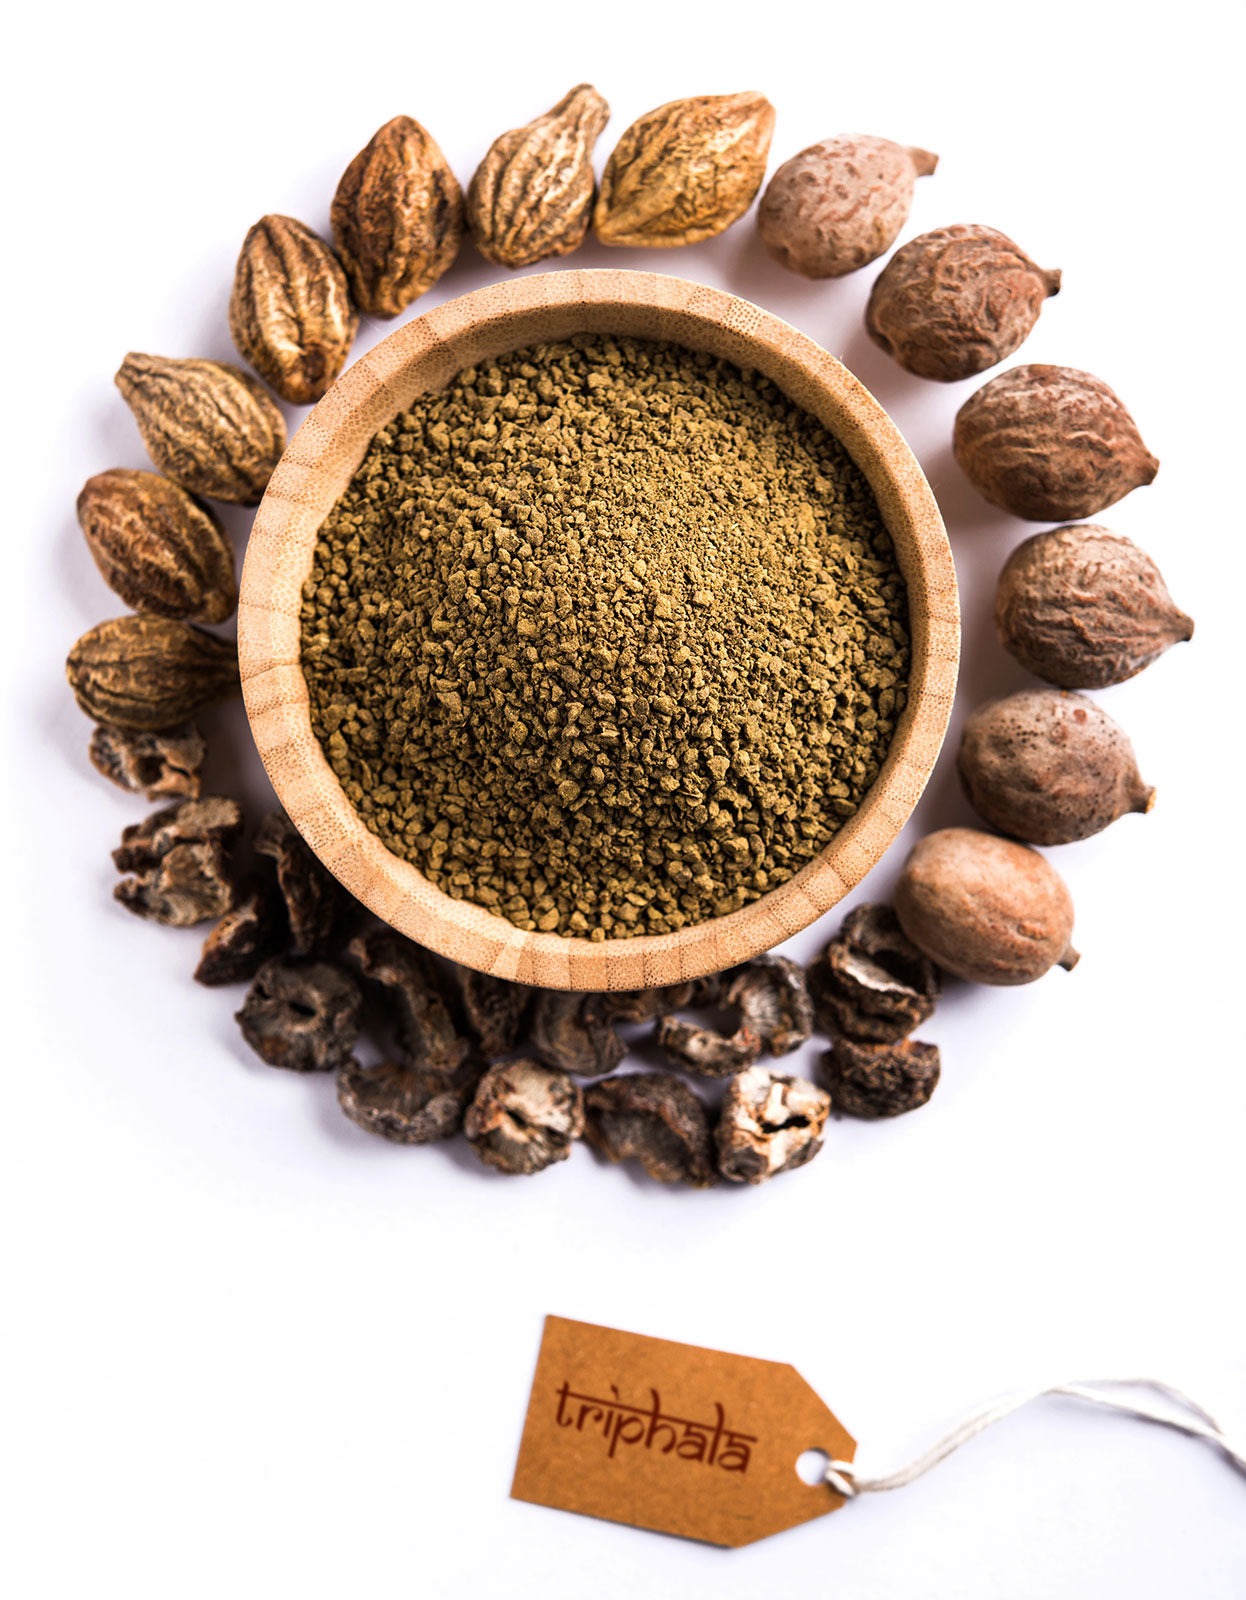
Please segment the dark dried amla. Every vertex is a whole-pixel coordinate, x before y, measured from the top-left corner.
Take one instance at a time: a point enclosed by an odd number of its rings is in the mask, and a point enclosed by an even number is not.
[[[629,1073],[612,1077],[588,1089],[585,1095],[587,1141],[613,1161],[637,1160],[649,1176],[664,1183],[685,1182],[697,1187],[709,1186],[715,1178],[714,1147],[705,1108],[694,1092],[680,1079],[666,1073]]]
[[[179,621],[137,614],[97,624],[76,642],[66,662],[67,679],[81,709],[94,720],[130,731],[161,732],[182,723],[203,706],[233,697],[240,690],[236,648],[233,643]]]

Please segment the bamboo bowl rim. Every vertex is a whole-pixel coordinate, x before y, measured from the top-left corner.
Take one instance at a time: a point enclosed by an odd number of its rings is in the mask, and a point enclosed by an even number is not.
[[[897,837],[931,775],[947,726],[955,690],[960,638],[956,579],[946,532],[932,492],[913,454],[887,413],[839,361],[789,324],[734,295],[671,276],[639,271],[566,269],[514,279],[461,296],[409,321],[353,364],[333,385],[290,440],[258,509],[245,557],[238,617],[238,643],[244,702],[255,742],[280,801],[311,849],[352,895],[403,934],[458,963],[509,979],[548,988],[606,991],[665,985],[716,972],[758,955],[810,925],[857,884]],[[602,940],[523,931],[482,906],[448,897],[370,832],[347,799],[312,730],[300,655],[300,604],[320,525],[357,468],[376,432],[422,393],[443,385],[463,368],[533,343],[593,332],[671,340],[763,372],[840,440],[868,480],[890,534],[908,590],[912,663],[906,707],[881,771],[856,813],[795,877],[741,909],[671,933]]]

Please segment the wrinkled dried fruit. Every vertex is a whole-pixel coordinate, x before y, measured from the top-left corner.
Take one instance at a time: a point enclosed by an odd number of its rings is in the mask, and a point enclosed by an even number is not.
[[[207,937],[193,978],[204,986],[220,986],[248,980],[253,977],[265,960],[281,951],[287,942],[288,926],[280,897],[272,883],[266,879],[251,878],[239,889],[233,908],[224,915]]]
[[[90,477],[77,498],[77,516],[88,545],[105,582],[134,610],[164,617],[219,624],[232,613],[238,600],[232,548],[218,519],[175,484],[157,474],[141,470],[115,469]]]
[[[670,102],[641,117],[627,129],[606,163],[592,222],[602,244],[624,246],[674,246],[696,243],[720,233],[747,211],[763,179],[775,118],[774,108],[765,97],[752,91],[729,95],[694,97]]]
[[[864,1119],[880,1119],[899,1115],[927,1104],[936,1087],[940,1077],[940,1053],[935,1045],[909,1040],[872,1044],[839,1039],[823,1059],[833,1110]]]
[[[773,1072],[761,1066],[753,1066],[735,1076],[727,1086],[716,1134],[719,1173],[729,1180],[755,1184],[808,1163],[822,1148],[822,1135],[831,1106],[829,1095],[807,1080]]]
[[[257,827],[252,843],[256,853],[274,861],[277,880],[287,910],[291,951],[298,956],[320,955],[328,950],[346,905],[346,895],[337,881],[321,863],[283,812],[274,812],[265,816]]]
[[[722,1004],[740,1015],[743,1024],[760,1038],[764,1049],[771,1054],[789,1053],[810,1039],[813,1028],[813,1009],[806,985],[804,968],[785,957],[763,955],[743,965],[730,974]]]
[[[696,1005],[716,1003],[717,995],[711,1000],[701,1000],[700,995],[701,980],[656,988],[631,991],[613,991],[604,997],[609,1016],[616,1021],[633,1024],[653,1021],[672,1012]]]
[[[198,798],[201,787],[201,771],[206,752],[205,742],[194,725],[187,724],[161,733],[136,732],[107,725],[96,726],[87,752],[94,767],[117,786],[130,792],[141,793],[149,800],[164,798]]]
[[[579,1076],[596,1077],[610,1072],[620,1063],[626,1047],[611,1024],[608,997],[600,994],[545,990],[538,990],[534,999],[530,1023],[530,1044],[534,1053],[548,1065]]]
[[[685,1070],[706,1077],[726,1077],[751,1065],[762,1053],[763,1041],[755,1027],[742,1019],[733,1034],[727,1036],[713,1028],[698,1025],[667,1015],[659,1019],[656,1037],[659,1046],[670,1060]]]
[[[173,848],[184,843],[215,842],[231,847],[241,833],[243,825],[242,811],[237,802],[227,797],[212,796],[185,801],[156,811],[142,822],[124,829],[121,844],[112,854],[117,871],[130,872],[145,871],[154,865]]]
[[[242,830],[242,813],[236,802],[221,796],[187,800],[162,809],[123,831],[121,844],[112,854],[117,871],[130,875],[114,888],[114,898],[136,914],[171,926],[189,926],[227,913],[233,905],[235,892],[230,875],[230,849]]]
[[[331,208],[331,227],[356,305],[369,314],[391,317],[399,313],[447,271],[458,253],[464,230],[462,192],[438,145],[420,124],[408,116],[399,116],[386,123],[351,162],[340,180]]]
[[[339,1072],[337,1083],[339,1104],[350,1119],[365,1130],[401,1144],[426,1144],[450,1138],[461,1129],[465,1109],[474,1093],[484,1069],[483,1061],[473,1055],[451,1072],[429,1067],[422,1063],[405,1064],[388,1061],[367,1070],[351,1059]]]
[[[1010,238],[994,229],[978,225],[954,225],[926,233],[902,246],[875,281],[866,310],[866,327],[872,339],[910,373],[934,380],[953,381],[973,376],[1002,361],[1022,344],[1037,320],[1045,299],[1059,292],[1061,272],[1041,270]]]
[[[237,350],[284,400],[294,404],[308,404],[322,397],[344,366],[358,327],[344,272],[333,251],[318,235],[294,218],[269,213],[249,230],[239,256],[229,308],[229,327]]]
[[[904,934],[891,906],[864,903],[848,915],[838,935],[809,967],[808,982],[818,1025],[823,1033],[837,1031],[857,1040],[886,1043],[901,1039],[931,1016],[942,987],[938,969]]]
[[[116,375],[115,382],[133,413],[149,455],[164,474],[189,492],[244,505],[257,505],[286,445],[285,422],[277,406],[260,383],[234,365],[199,359],[178,360],[131,352]]]
[[[592,164],[592,150],[609,117],[609,105],[590,84],[579,84],[549,111],[525,126],[503,134],[493,143],[473,178],[466,198],[466,216],[476,247],[487,260],[513,268],[569,253],[582,243],[591,220],[595,183]]]
[[[972,829],[952,828],[930,834],[916,845],[902,870],[894,901],[902,929],[915,945],[947,971],[970,981],[996,985],[1017,985],[1035,980],[1057,963],[1070,970],[1079,959],[1070,942],[1073,929],[1073,904],[1064,881],[1041,855],[1026,846]]]
[[[67,657],[66,676],[80,708],[94,720],[130,731],[157,732],[172,729],[205,705],[233,697],[240,691],[236,645],[182,622],[146,616],[129,616],[97,624],[79,639]]]
[[[846,135],[813,144],[780,166],[769,182],[758,212],[758,227],[768,251],[780,264],[810,279],[837,277],[857,270],[886,252],[910,214],[915,178],[933,173],[939,158],[929,152],[868,135]]]
[[[976,489],[991,503],[1016,516],[1033,520],[1059,520],[1091,516],[1154,479],[1160,463],[1146,448],[1130,414],[1113,391],[1099,379],[1078,369],[1033,363],[1014,368],[989,381],[963,404],[955,421],[953,444],[957,461]]]
[[[364,977],[383,988],[392,1007],[398,1046],[408,1062],[444,1072],[454,1072],[470,1054],[470,1042],[459,1034],[441,975],[428,952],[390,928],[374,928],[352,940],[347,951],[359,964]]]
[[[705,1107],[681,1079],[663,1073],[638,1073],[612,1077],[585,1092],[586,1139],[612,1161],[638,1160],[649,1176],[664,1183],[685,1182],[701,1188],[714,1182],[714,1149]]]
[[[452,970],[458,986],[460,1005],[467,1025],[484,1057],[491,1062],[517,1047],[534,992],[531,987],[479,972],[469,967],[454,966]]]
[[[362,1001],[359,986],[347,971],[326,962],[293,963],[273,958],[260,967],[236,1019],[247,1042],[267,1064],[298,1072],[335,1071],[349,1060],[358,1032]]]
[[[504,1174],[533,1174],[569,1156],[573,1142],[584,1132],[584,1111],[581,1091],[568,1074],[525,1058],[492,1067],[482,1078],[464,1118],[464,1133],[483,1162]]]
[[[1096,524],[1059,528],[1033,536],[1013,551],[1001,574],[995,600],[995,622],[1002,645],[1029,671],[1065,689],[1101,688],[1119,683],[1140,672],[1174,644],[1192,638],[1194,622],[1176,607],[1154,562],[1130,540]]]

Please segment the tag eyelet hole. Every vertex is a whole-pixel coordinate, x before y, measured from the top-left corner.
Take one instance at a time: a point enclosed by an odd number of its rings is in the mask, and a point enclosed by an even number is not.
[[[825,1451],[817,1448],[810,1448],[803,1452],[797,1459],[795,1466],[796,1473],[803,1483],[811,1487],[823,1483],[831,1458]]]

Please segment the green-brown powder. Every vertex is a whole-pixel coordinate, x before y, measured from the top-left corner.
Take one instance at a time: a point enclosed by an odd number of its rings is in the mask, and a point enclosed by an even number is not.
[[[787,879],[824,847],[878,774],[904,703],[909,660],[906,591],[872,494],[841,446],[768,380],[682,346],[587,335],[535,347],[465,371],[385,427],[322,528],[302,608],[302,653],[314,728],[346,793],[374,833],[452,896],[484,904],[523,928],[602,938],[664,932],[736,909]]]

